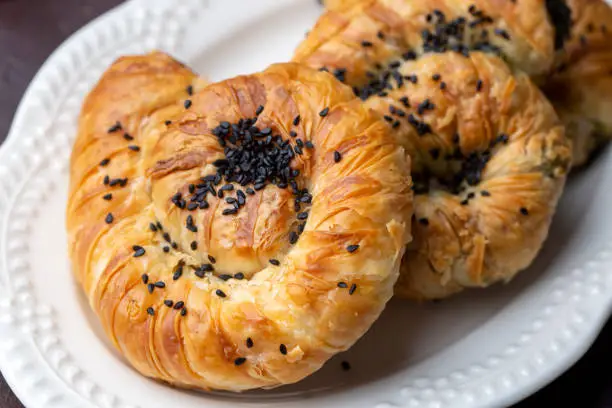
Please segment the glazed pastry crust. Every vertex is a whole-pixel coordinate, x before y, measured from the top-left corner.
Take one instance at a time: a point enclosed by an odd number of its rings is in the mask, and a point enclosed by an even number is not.
[[[566,43],[565,52],[558,57],[556,70],[544,86],[544,91],[550,99],[565,125],[573,141],[574,165],[579,166],[586,162],[595,148],[612,138],[612,102],[609,97],[612,93],[612,9],[604,0],[568,0],[568,5],[571,9],[573,22],[570,40]]]
[[[444,55],[432,54],[402,65],[401,72],[414,74],[420,79],[418,84],[407,83],[405,89],[390,91],[386,98],[373,97],[365,103],[380,113],[390,113],[390,105],[402,109],[400,98],[409,95],[412,107],[405,109],[407,115],[413,114],[431,126],[431,134],[419,135],[414,126],[402,123],[396,130],[396,135],[413,159],[412,171],[416,180],[419,176],[430,177],[428,191],[417,191],[415,198],[414,240],[407,248],[395,294],[416,299],[441,299],[468,287],[485,287],[500,281],[508,281],[532,262],[546,238],[558,200],[563,189],[571,158],[571,151],[562,126],[550,104],[524,73],[514,76],[500,58],[476,52],[468,58],[455,53]],[[461,167],[465,172],[465,178],[454,192],[438,182],[448,180],[461,173]],[[418,107],[425,99],[436,108],[418,116]],[[447,86],[442,90],[432,78],[435,72]]]
[[[409,241],[412,198],[408,158],[384,124],[353,97],[351,90],[326,74],[293,64],[276,64],[262,73],[239,77],[205,87],[191,71],[164,54],[120,58],[108,69],[84,104],[71,162],[71,177],[67,219],[70,252],[74,273],[113,344],[141,374],[182,387],[239,391],[296,382],[320,368],[332,355],[351,346],[374,322],[392,294],[405,244]],[[294,246],[286,239],[296,219],[289,190],[269,185],[253,194],[237,215],[222,215],[222,201],[210,199],[209,209],[189,212],[176,207],[169,198],[215,170],[212,164],[224,154],[211,130],[221,122],[255,117],[259,104],[265,107],[258,117],[257,126],[268,126],[288,140],[290,130],[316,146],[294,159],[292,166],[301,172],[300,178],[313,197],[304,231]],[[193,269],[209,261],[209,254],[215,258],[214,271],[198,278]],[[164,300],[183,301],[186,312],[164,305]],[[104,177],[128,179],[123,184],[104,185]],[[193,216],[196,233],[184,228],[187,215]],[[235,274],[239,269],[246,278],[220,279],[221,274]],[[147,274],[149,283],[164,282],[149,292],[142,275]],[[177,249],[162,250],[167,245],[164,233]],[[150,225],[159,221],[164,230],[152,231]],[[181,265],[183,273],[179,280],[172,279]],[[334,151],[342,152],[342,161],[334,161]],[[357,244],[359,248],[351,254],[346,247]],[[110,212],[115,217],[110,224],[104,221]],[[349,289],[337,286],[340,281],[350,284]],[[129,150],[128,145],[139,145],[140,151]],[[324,117],[319,113],[327,106],[330,112]],[[297,127],[292,124],[299,113],[301,120]],[[105,158],[111,159],[105,167],[98,164]],[[145,252],[136,257],[136,244]],[[279,259],[278,266],[267,262],[272,258]],[[108,129],[119,121],[121,129]],[[185,90],[192,85],[193,96]],[[112,200],[102,198],[112,192]]]
[[[398,0],[332,0],[325,3],[327,9],[309,33],[307,39],[300,44],[294,54],[294,60],[303,62],[316,68],[326,67],[332,71],[339,68],[347,70],[347,83],[359,85],[366,81],[366,71],[373,71],[377,63],[384,64],[398,59],[404,52],[411,50],[419,54],[423,51],[422,31],[433,27],[427,16],[436,10],[443,13],[447,21],[462,17],[470,17],[471,6],[491,19],[491,23],[480,25],[467,29],[462,41],[468,46],[473,46],[484,39],[480,36],[483,28],[488,30],[487,43],[500,48],[501,53],[511,65],[535,77],[547,74],[553,66],[555,57],[554,29],[543,0],[523,0],[515,2],[504,0],[438,0],[420,1]],[[362,41],[370,41],[374,47],[362,47]],[[501,29],[510,39],[494,34]],[[384,34],[384,39],[378,36],[379,31]]]
[[[412,169],[416,192],[415,201],[414,238],[404,258],[395,294],[415,299],[440,299],[470,287],[485,287],[497,282],[509,280],[532,262],[545,240],[571,161],[571,150],[562,125],[550,104],[522,69],[536,76],[550,70],[555,60],[554,37],[543,2],[505,2],[476,2],[477,8],[493,19],[493,25],[507,30],[514,45],[499,43],[510,66],[494,55],[471,51],[468,56],[453,52],[417,54],[416,59],[398,62],[388,75],[390,86],[362,98],[367,106],[377,111],[412,157]],[[363,96],[362,88],[368,80],[367,72],[380,72],[378,65],[391,66],[388,62],[401,60],[402,53],[421,44],[420,33],[434,9],[442,10],[447,21],[467,9],[472,2],[448,1],[362,0],[333,2],[295,53],[294,60],[317,68],[323,67]]]

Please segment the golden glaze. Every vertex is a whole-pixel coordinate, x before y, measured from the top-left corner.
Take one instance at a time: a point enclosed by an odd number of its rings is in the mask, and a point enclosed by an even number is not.
[[[403,261],[395,293],[410,298],[440,299],[468,287],[485,287],[496,282],[509,280],[533,261],[546,237],[558,199],[562,191],[570,161],[570,150],[561,125],[552,107],[525,74],[514,76],[498,57],[473,52],[469,58],[453,53],[444,55],[432,54],[403,65],[400,72],[416,74],[420,79],[417,85],[407,83],[406,89],[391,91],[387,98],[372,97],[365,103],[380,113],[388,112],[390,104],[401,108],[400,98],[408,94],[413,108],[406,110],[422,118],[432,127],[432,134],[421,136],[407,123],[397,128],[397,136],[413,159],[412,172],[417,173],[429,172],[435,177],[446,179],[457,172],[460,162],[445,159],[458,148],[464,157],[488,150],[492,153],[477,185],[461,184],[465,189],[457,195],[434,185],[427,194],[415,194],[414,241],[409,245]],[[419,116],[414,108],[426,98],[435,105],[435,109]],[[431,78],[433,72],[440,74],[447,87],[442,91]],[[494,143],[498,135],[508,135],[508,142]],[[460,134],[458,143],[452,142],[455,134]],[[476,90],[478,81],[482,81],[481,91]]]
[[[604,0],[568,0],[567,2],[572,11],[573,24],[570,41],[565,45],[565,53],[558,58],[556,71],[544,86],[544,91],[550,99],[565,125],[573,141],[574,165],[580,165],[585,163],[594,149],[612,137],[612,101],[610,97],[612,93],[612,9]]]
[[[502,52],[513,67],[518,68],[534,76],[540,76],[549,72],[554,62],[554,30],[550,23],[544,0],[523,0],[515,2],[508,0],[333,0],[326,3],[327,10],[319,19],[304,41],[299,45],[294,55],[294,60],[304,62],[313,67],[342,68],[347,69],[347,84],[356,85],[366,81],[365,71],[374,71],[375,64],[397,60],[404,51],[411,50],[420,53],[422,49],[422,30],[432,28],[426,16],[436,10],[443,12],[447,21],[460,17],[469,17],[469,9],[472,5],[493,19],[493,23],[487,26],[490,30],[488,38],[490,43],[501,48]],[[505,30],[510,36],[510,41],[492,33],[495,28]],[[465,44],[473,44],[481,40],[479,36],[465,35]],[[360,46],[363,40],[372,42],[375,46],[367,48]],[[378,32],[384,33],[384,39],[378,38]],[[480,26],[475,31],[480,32]]]
[[[409,241],[412,198],[408,157],[383,124],[354,98],[350,89],[326,74],[293,64],[277,64],[261,73],[232,79],[205,87],[192,72],[162,53],[122,58],[110,67],[85,102],[71,161],[71,185],[66,217],[73,270],[111,341],[140,373],[178,386],[237,391],[296,382],[315,371],[334,354],[348,348],[371,326],[391,296],[405,245]],[[257,123],[262,127],[269,126],[286,138],[291,129],[316,146],[293,162],[314,198],[305,230],[294,247],[288,244],[289,227],[296,222],[288,191],[269,185],[249,198],[245,207],[235,216],[222,216],[219,202],[210,200],[211,208],[191,212],[176,208],[169,198],[206,174],[214,173],[213,161],[224,156],[210,130],[224,120],[235,123],[241,118],[254,117],[258,105],[266,106]],[[179,249],[164,254],[162,233],[149,230],[149,224],[159,220]],[[192,269],[207,261],[208,254],[216,257],[215,272],[198,279]],[[103,185],[104,175],[129,178],[125,187]],[[140,275],[147,273],[150,282],[164,282],[167,286],[149,293]],[[163,305],[165,299],[185,302],[187,314]],[[241,270],[248,278],[223,280],[216,276]],[[197,233],[186,230],[184,221],[189,213],[194,217]],[[357,286],[353,294],[337,285],[340,280]],[[174,282],[172,276],[179,264],[184,264],[184,275]],[[119,120],[124,130],[108,134],[108,128]],[[133,257],[135,244],[147,250],[142,257]],[[342,151],[342,161],[334,163],[333,151]],[[347,245],[360,244],[358,251],[349,254]],[[302,116],[298,127],[290,125],[297,114]],[[186,86],[194,85],[195,95],[187,96]],[[318,116],[323,107],[331,108],[327,117]],[[115,216],[110,226],[104,221],[109,212]],[[130,144],[141,146],[139,153],[127,149]],[[110,163],[104,168],[97,164],[108,156]],[[267,262],[273,257],[280,260],[280,267]],[[194,104],[187,110],[183,104],[188,97]],[[101,198],[110,191],[114,196],[110,202]],[[228,296],[223,299],[214,293],[219,288]],[[238,357],[246,357],[245,364],[235,366]],[[198,241],[198,250],[189,249],[192,240]],[[123,138],[125,131],[135,138],[131,142]],[[287,346],[286,356],[279,351],[281,343]],[[250,337],[255,344],[249,349],[245,340]],[[156,311],[153,317],[147,313],[148,306]]]
[[[449,52],[441,54],[426,54],[413,61],[403,62],[398,71],[404,76],[417,75],[418,84],[406,80],[402,87],[387,91],[388,95],[370,97],[365,104],[388,118],[388,126],[396,126],[396,135],[411,156],[413,176],[430,174],[432,179],[450,179],[462,165],[451,158],[457,147],[464,158],[490,149],[492,157],[484,169],[480,183],[473,185],[463,182],[461,194],[454,194],[434,182],[428,193],[415,195],[414,239],[404,257],[396,292],[400,296],[419,299],[439,299],[460,291],[466,287],[485,287],[496,282],[509,280],[532,262],[546,237],[571,162],[571,150],[562,125],[550,104],[525,74],[514,75],[503,61],[495,56],[472,51],[469,58]],[[550,70],[554,61],[552,29],[548,23],[542,1],[519,1],[520,7],[511,1],[491,2],[376,0],[349,1],[339,0],[328,5],[336,8],[325,13],[295,53],[294,60],[316,67],[326,66],[332,73],[338,68],[346,68],[345,83],[359,87],[366,81],[365,71],[375,71],[376,64],[397,60],[406,49],[418,47],[421,29],[429,12],[438,8],[447,14],[447,19],[466,10],[472,2],[494,18],[494,24],[508,29],[515,45],[503,50],[514,66],[536,75]],[[431,127],[433,132],[420,136],[406,119],[411,114]],[[427,99],[436,107],[418,115],[418,105]],[[405,110],[403,117],[390,113],[389,105]],[[509,142],[490,145],[498,136],[506,134]],[[412,107],[404,109],[400,97],[407,97]],[[363,39],[373,42],[373,47],[362,47]],[[455,133],[459,134],[459,144],[452,142]],[[440,74],[440,79],[434,81],[433,74]],[[383,40],[376,34],[383,31]]]

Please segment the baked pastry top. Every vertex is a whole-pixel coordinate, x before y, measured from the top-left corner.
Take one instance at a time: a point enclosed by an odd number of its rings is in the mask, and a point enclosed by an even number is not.
[[[412,200],[409,160],[388,129],[352,95],[352,91],[329,75],[295,64],[277,64],[262,72],[206,86],[194,73],[165,54],[123,57],[109,68],[84,103],[71,162],[71,176],[67,220],[70,252],[74,273],[113,344],[141,374],[183,387],[237,391],[296,382],[315,371],[334,354],[351,346],[374,322],[392,294],[405,244],[409,241]]]
[[[414,239],[405,254],[396,291],[398,295],[420,299],[440,299],[469,287],[484,287],[496,282],[509,280],[531,263],[544,242],[571,163],[571,149],[562,124],[550,103],[523,70],[536,77],[552,69],[561,40],[557,41],[549,11],[542,1],[492,2],[377,0],[344,1],[333,1],[295,53],[293,60],[328,72],[338,80],[347,84],[387,125],[412,158],[415,198]]]

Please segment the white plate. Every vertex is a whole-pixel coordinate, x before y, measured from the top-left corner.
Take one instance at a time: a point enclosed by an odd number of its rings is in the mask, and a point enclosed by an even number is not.
[[[0,149],[0,368],[13,389],[28,408],[227,407],[441,407],[464,408],[507,405],[530,394],[561,373],[585,352],[609,315],[612,304],[612,223],[609,208],[612,192],[612,155],[609,149],[588,170],[573,175],[552,228],[551,236],[536,264],[509,285],[485,291],[474,291],[440,304],[421,306],[393,301],[369,333],[348,352],[332,360],[320,372],[298,384],[264,392],[207,395],[176,390],[140,377],[109,347],[70,274],[65,248],[64,213],[68,175],[68,157],[82,98],[113,59],[123,54],[159,48],[172,53],[214,80],[262,69],[270,63],[289,59],[292,50],[321,11],[314,0],[175,0],[132,0],[82,29],[54,53],[33,81],[20,106],[6,144]],[[340,361],[348,360],[354,369],[345,373],[340,367]]]

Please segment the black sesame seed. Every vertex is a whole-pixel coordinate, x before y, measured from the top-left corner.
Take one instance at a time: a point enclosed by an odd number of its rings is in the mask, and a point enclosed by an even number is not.
[[[334,70],[333,74],[338,81],[344,82],[345,80],[346,69],[342,68],[339,68]]]
[[[167,307],[172,308],[174,304],[175,303],[171,300],[165,300],[164,303]]]
[[[293,138],[297,137],[297,133],[294,131],[290,131],[290,136]]]
[[[446,89],[446,84],[443,80],[438,87],[442,90]]]
[[[169,253],[170,249],[170,247],[166,246],[163,247],[163,252],[168,253]]]
[[[146,251],[145,250],[143,247],[136,245],[135,244],[132,248],[134,251],[133,257],[140,257],[144,255]]]
[[[421,218],[418,220],[420,224],[424,226],[428,226],[429,224],[429,220],[426,218]]]
[[[140,151],[140,147],[135,145],[131,145],[127,147],[129,148],[127,149],[129,149],[135,152],[139,152]]]
[[[150,294],[152,294],[154,292],[155,286],[153,283],[148,283],[147,285],[147,289]]]
[[[460,205],[465,206],[469,204],[469,201],[467,200],[462,200],[460,203]]]
[[[106,194],[102,197],[103,199],[108,201],[112,199],[112,195],[113,194],[110,193]]]
[[[328,115],[329,111],[329,107],[324,108],[321,112],[320,110],[319,115],[320,117],[324,117]]]
[[[269,263],[273,265],[278,266],[280,265],[280,261],[279,261],[276,259],[269,259]]]
[[[350,288],[348,293],[350,294],[348,295],[353,295],[357,288],[357,285],[354,283],[353,283]]]
[[[356,244],[354,244],[346,247],[346,249],[349,253],[353,253],[357,251],[358,250],[360,246]]]
[[[246,358],[244,357],[239,357],[234,360],[234,364],[237,366],[239,366],[245,363],[246,362]]]
[[[295,231],[291,231],[289,235],[289,240],[290,244],[294,244],[298,241],[299,237],[299,236]]]
[[[149,278],[147,274],[145,273],[141,275],[141,278],[144,285],[148,284]]]
[[[240,280],[244,279],[244,274],[241,272],[239,272],[234,275],[234,277],[235,279]]]
[[[198,241],[192,241],[190,245],[191,249],[195,251],[196,250],[198,245],[197,242]]]
[[[217,296],[222,298],[226,298],[227,295],[221,290],[219,289],[218,288],[215,292],[215,293]]]
[[[344,288],[343,289],[348,287],[347,283],[343,282],[338,282],[337,286],[340,288]]]
[[[222,211],[222,215],[232,215],[237,213],[237,209],[233,208],[227,208],[229,209],[225,209]]]
[[[439,74],[435,74],[432,76],[432,80],[435,81],[439,81],[441,79],[441,75]]]
[[[124,133],[123,138],[128,141],[130,141],[134,140],[134,137],[132,136],[128,133]]]
[[[413,60],[417,58],[417,56],[415,52],[413,51],[408,51],[403,54],[402,53],[402,58],[407,61],[409,60]]]
[[[172,242],[171,245],[172,248],[174,249],[178,249],[178,244],[176,242]]]
[[[342,157],[341,153],[337,151],[334,151],[334,162],[338,163],[339,162],[341,161]]]
[[[220,277],[219,278],[224,281],[227,281],[231,279],[232,277],[232,275],[226,274],[222,274],[218,276]]]
[[[107,132],[109,133],[113,133],[118,131],[121,130],[122,130],[122,126],[120,122],[116,122],[114,125],[109,128]]]
[[[187,86],[186,91],[188,95],[192,96],[193,94],[193,87],[194,86],[191,85]]]
[[[522,207],[521,206],[520,211],[521,214],[526,216],[529,215],[528,209],[524,207]]]
[[[501,37],[506,40],[510,40],[510,36],[508,32],[502,29],[496,28],[494,31],[495,34]]]
[[[351,368],[350,363],[346,361],[342,361],[341,364],[342,369],[345,371],[349,371]]]
[[[180,315],[184,317],[184,315],[185,317],[187,313],[187,309],[185,308],[184,308],[182,309],[181,310]]]
[[[150,223],[149,225],[149,229],[153,232],[157,232],[158,229],[157,228],[155,224],[154,223]]]
[[[385,36],[383,32],[382,31],[378,31],[377,33],[377,37],[382,40],[386,39],[385,38]]]
[[[361,42],[361,46],[364,47],[372,47],[373,45],[373,43],[369,41],[365,40]]]
[[[182,276],[183,272],[183,266],[181,265],[179,265],[173,274],[173,277],[172,277],[175,282],[177,280]]]
[[[300,220],[306,220],[308,217],[308,212],[302,212],[297,214],[297,219]]]
[[[166,126],[168,126],[172,124],[172,121],[168,120],[166,120],[165,123]]]
[[[166,286],[166,285],[163,281],[159,281],[154,283],[155,287],[160,288],[165,288]]]
[[[255,112],[258,117],[264,110],[264,106],[260,105],[259,105]]]
[[[109,164],[110,163],[110,159],[108,158],[106,158],[101,161],[100,161],[99,165],[103,167]]]
[[[479,93],[481,91],[483,86],[483,82],[482,80],[478,80],[476,84],[476,89]]]
[[[286,355],[288,351],[287,352],[287,348],[285,344],[281,344],[279,347],[279,352],[280,350],[281,354]]]
[[[180,301],[176,302],[173,308],[176,310],[182,309],[183,308],[185,304],[184,301]]]
[[[110,181],[110,177],[107,175],[106,174],[103,180],[103,184],[105,185],[109,185]]]
[[[247,348],[252,348],[254,346],[254,342],[253,342],[252,338],[248,337],[246,340],[246,344]]]
[[[185,109],[189,109],[192,105],[192,101],[190,100],[186,100],[185,99],[184,104]]]
[[[199,208],[199,203],[195,202],[192,202],[187,205],[187,209],[190,211],[193,211]]]
[[[314,148],[314,144],[310,141],[306,141],[305,143],[305,147],[309,149],[313,149]]]
[[[108,225],[109,224],[113,223],[114,219],[114,217],[112,213],[108,213],[105,219],[105,221]]]
[[[216,260],[213,256],[209,255],[207,257],[209,261],[213,264],[217,263],[216,262]]]
[[[148,307],[147,309],[147,313],[152,316],[156,315],[155,314],[155,312],[153,308],[152,307]]]
[[[481,192],[481,196],[486,197],[492,196],[491,195],[491,193],[489,191],[485,190],[484,190],[482,191]]]

